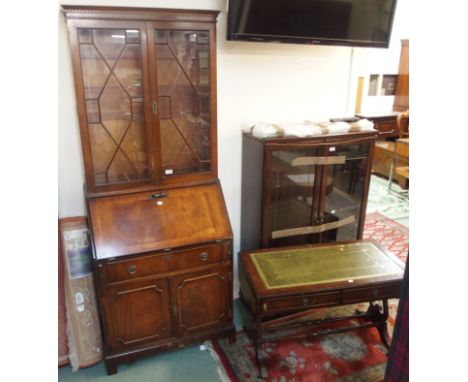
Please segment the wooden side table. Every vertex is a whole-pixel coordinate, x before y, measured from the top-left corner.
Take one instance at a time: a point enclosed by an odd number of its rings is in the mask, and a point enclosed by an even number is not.
[[[245,330],[254,342],[256,357],[261,375],[261,365],[259,355],[259,348],[262,342],[284,339],[297,339],[318,335],[342,332],[362,328],[377,327],[382,343],[388,348],[387,320],[388,316],[388,299],[399,297],[404,270],[404,264],[394,255],[386,251],[376,243],[368,240],[357,241],[288,247],[241,252],[239,260],[240,297],[252,314],[253,320],[245,325]],[[367,312],[357,312],[352,316],[300,321],[305,312],[321,307],[328,307],[363,302],[370,302]],[[361,318],[362,323],[356,326],[343,326],[338,328],[323,330],[322,324],[343,321],[352,318]],[[305,333],[301,330],[295,331],[289,329],[302,329],[309,328]],[[279,335],[284,329],[288,328],[287,334]],[[382,300],[382,309],[375,301]]]

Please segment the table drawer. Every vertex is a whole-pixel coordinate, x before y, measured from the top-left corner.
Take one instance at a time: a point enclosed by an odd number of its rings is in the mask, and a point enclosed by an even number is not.
[[[275,298],[269,299],[263,304],[262,309],[264,313],[277,313],[283,311],[295,310],[303,308],[307,308],[324,306],[336,304],[340,303],[340,294],[339,290],[334,292],[329,292],[306,295],[301,296],[287,297]]]
[[[221,262],[223,259],[223,244],[192,248],[180,251],[175,251],[153,254],[147,254],[127,260],[119,261],[111,261],[105,264],[105,273],[107,282],[110,283],[136,279],[142,277],[169,272],[186,269],[194,267]]]
[[[392,285],[388,285],[372,287],[365,287],[346,290],[343,290],[342,295],[342,302],[343,304],[355,302],[363,302],[380,299],[387,298],[394,298],[399,297],[400,293],[400,284],[394,284]]]

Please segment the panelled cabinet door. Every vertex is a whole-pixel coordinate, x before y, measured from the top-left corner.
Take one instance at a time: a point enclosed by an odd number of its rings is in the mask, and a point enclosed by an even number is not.
[[[149,121],[149,103],[147,99],[149,93],[146,67],[146,37],[145,24],[131,21],[82,21],[70,20],[71,42],[78,102],[83,149],[88,187],[92,190],[98,187],[126,184],[135,185],[150,183],[153,176],[150,167],[153,149],[148,129]]]
[[[150,281],[130,283],[125,285],[108,287],[104,292],[103,301],[103,305],[109,333],[108,345],[111,350],[116,350],[131,346],[134,346],[157,341],[170,337],[171,333],[171,321],[170,317],[168,283],[168,279],[159,279]]]
[[[171,296],[173,315],[174,335],[188,335],[198,331],[207,330],[213,327],[224,324],[230,319],[229,312],[230,301],[228,301],[230,293],[229,289],[228,270],[220,267],[199,273],[187,274],[175,277],[170,280],[171,286]]]
[[[216,157],[216,137],[215,133],[216,115],[215,106],[212,102],[216,83],[212,75],[215,65],[215,57],[211,47],[214,42],[214,25],[189,23],[179,23],[175,29],[174,23],[155,22],[151,31],[148,31],[149,47],[151,59],[149,68],[154,90],[152,106],[158,117],[160,150],[159,154],[160,171],[163,183],[171,183],[182,176],[208,176],[216,169],[216,165],[210,160]]]

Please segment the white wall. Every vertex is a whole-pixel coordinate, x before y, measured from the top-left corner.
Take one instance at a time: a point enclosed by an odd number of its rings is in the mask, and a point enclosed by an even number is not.
[[[399,22],[401,10],[397,9],[390,49],[374,49],[239,42],[226,42],[226,0],[175,0],[95,1],[71,0],[61,4],[188,8],[211,9],[221,10],[218,20],[218,66],[218,170],[234,234],[234,250],[236,254],[239,249],[240,230],[241,152],[241,126],[250,121],[275,121],[322,120],[330,117],[353,113],[357,77],[378,71],[397,73],[400,50],[400,38],[408,38]],[[59,37],[59,217],[85,215],[85,206],[83,200],[83,189],[84,175],[70,56],[65,23],[60,15]]]

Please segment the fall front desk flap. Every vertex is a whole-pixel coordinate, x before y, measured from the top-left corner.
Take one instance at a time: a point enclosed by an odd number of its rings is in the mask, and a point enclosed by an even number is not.
[[[218,183],[200,186],[154,191],[92,199],[88,203],[93,233],[96,259],[100,259],[176,247],[198,243],[231,238],[232,232],[227,214],[221,189]]]
[[[267,289],[295,287],[309,285],[315,285],[327,283],[354,280],[391,276],[401,277],[403,273],[403,265],[396,257],[388,255],[371,242],[356,242],[347,244],[334,244],[322,246],[313,246],[297,249],[254,253],[250,253],[251,258],[264,284]]]

